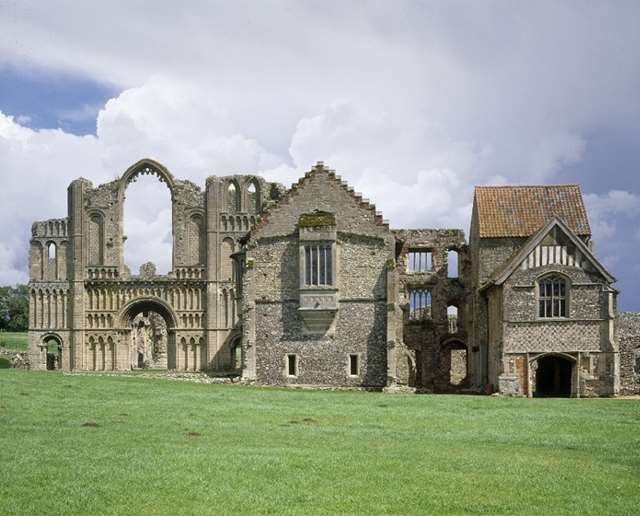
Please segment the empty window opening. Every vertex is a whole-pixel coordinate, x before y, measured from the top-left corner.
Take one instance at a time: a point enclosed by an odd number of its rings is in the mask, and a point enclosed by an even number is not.
[[[234,183],[230,183],[227,189],[227,208],[229,212],[235,212],[239,210],[238,201],[238,192],[236,187]]]
[[[562,278],[558,276],[551,276],[539,282],[539,297],[538,314],[540,318],[567,317],[567,288],[566,281]]]
[[[332,249],[331,245],[325,244],[319,245],[309,245],[305,246],[305,285],[310,286],[328,286],[333,284],[332,257]]]
[[[454,250],[449,250],[447,254],[447,258],[448,278],[459,278],[459,256],[458,251]]]
[[[415,251],[410,251],[408,257],[408,272],[413,273],[428,272],[433,270],[432,252],[425,250],[417,250]]]
[[[259,207],[258,202],[259,202],[258,195],[258,190],[255,181],[252,180],[247,188],[247,204],[248,202],[247,211],[252,213],[256,213],[259,211]]]
[[[457,333],[458,329],[458,307],[454,305],[449,305],[447,308],[448,330],[449,333]]]
[[[557,356],[545,356],[537,359],[537,367],[535,371],[535,388],[534,395],[541,397],[569,397],[571,394],[571,387],[572,365],[571,361],[565,358]]]
[[[138,272],[142,264],[152,262],[156,267],[156,273],[165,274],[171,270],[172,266],[173,237],[172,226],[172,197],[171,192],[167,185],[152,175],[137,175],[127,187],[124,205],[124,214],[123,227],[126,237],[124,253],[125,261],[134,275]]]
[[[468,373],[468,355],[466,347],[462,347],[458,348],[454,348],[450,350],[450,360],[449,381],[452,386],[459,386],[464,384],[467,379]]]
[[[349,357],[349,375],[352,376],[358,376],[359,374],[359,355],[355,354],[350,354]]]
[[[287,375],[293,377],[297,376],[298,373],[297,368],[297,355],[293,354],[289,354],[288,356],[287,354]]]
[[[415,320],[423,320],[431,318],[432,295],[430,289],[411,289],[409,292],[409,297],[410,319]]]
[[[52,242],[51,241],[48,245],[48,258],[51,259],[55,259],[57,250],[56,248],[56,244]]]

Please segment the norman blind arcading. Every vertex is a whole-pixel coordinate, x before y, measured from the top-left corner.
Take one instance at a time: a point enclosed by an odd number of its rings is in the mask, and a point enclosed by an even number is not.
[[[329,286],[333,284],[332,259],[332,250],[330,244],[319,244],[315,245],[305,245],[305,286]]]

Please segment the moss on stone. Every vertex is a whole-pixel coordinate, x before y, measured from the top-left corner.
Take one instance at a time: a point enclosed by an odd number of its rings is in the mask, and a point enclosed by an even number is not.
[[[316,210],[316,211],[309,213],[302,214],[299,219],[298,225],[302,228],[305,227],[311,227],[334,226],[336,225],[335,216],[333,213]]]

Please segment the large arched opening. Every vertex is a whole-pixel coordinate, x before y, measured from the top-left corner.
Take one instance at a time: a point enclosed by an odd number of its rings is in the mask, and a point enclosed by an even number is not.
[[[63,347],[62,339],[56,334],[47,334],[42,339],[41,350],[45,356],[46,370],[57,370],[62,369]]]
[[[119,194],[120,218],[120,230],[122,237],[122,247],[121,254],[122,266],[126,265],[133,275],[137,274],[143,264],[151,262],[155,265],[157,273],[165,274],[173,270],[174,250],[173,218],[174,180],[168,170],[158,163],[146,159],[135,164],[124,173],[120,181]]]
[[[562,355],[551,354],[538,357],[534,363],[534,388],[533,395],[536,397],[570,397],[572,392],[572,385],[574,362],[570,357]]]
[[[128,358],[131,369],[177,369],[177,355],[175,337],[177,322],[176,317],[172,310],[164,301],[154,298],[141,298],[126,304],[120,315],[120,324],[123,340],[128,343]]]

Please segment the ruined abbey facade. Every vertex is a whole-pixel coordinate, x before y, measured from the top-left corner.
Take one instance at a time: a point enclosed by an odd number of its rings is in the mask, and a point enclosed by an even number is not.
[[[615,280],[594,255],[589,224],[579,188],[575,185],[494,187],[476,187],[469,239],[458,229],[391,229],[374,207],[320,162],[289,190],[256,176],[208,177],[205,189],[176,177],[154,160],[141,160],[113,182],[97,186],[85,179],[74,180],[68,188],[68,217],[33,223],[30,253],[30,309],[29,358],[32,368],[83,371],[119,371],[152,368],[234,375],[262,384],[294,384],[418,390],[428,392],[498,392],[515,395],[598,396],[640,392],[640,315],[617,313]],[[141,174],[154,174],[171,192],[173,241],[172,271],[158,275],[150,262],[131,272],[124,263],[123,207],[127,185]]]

